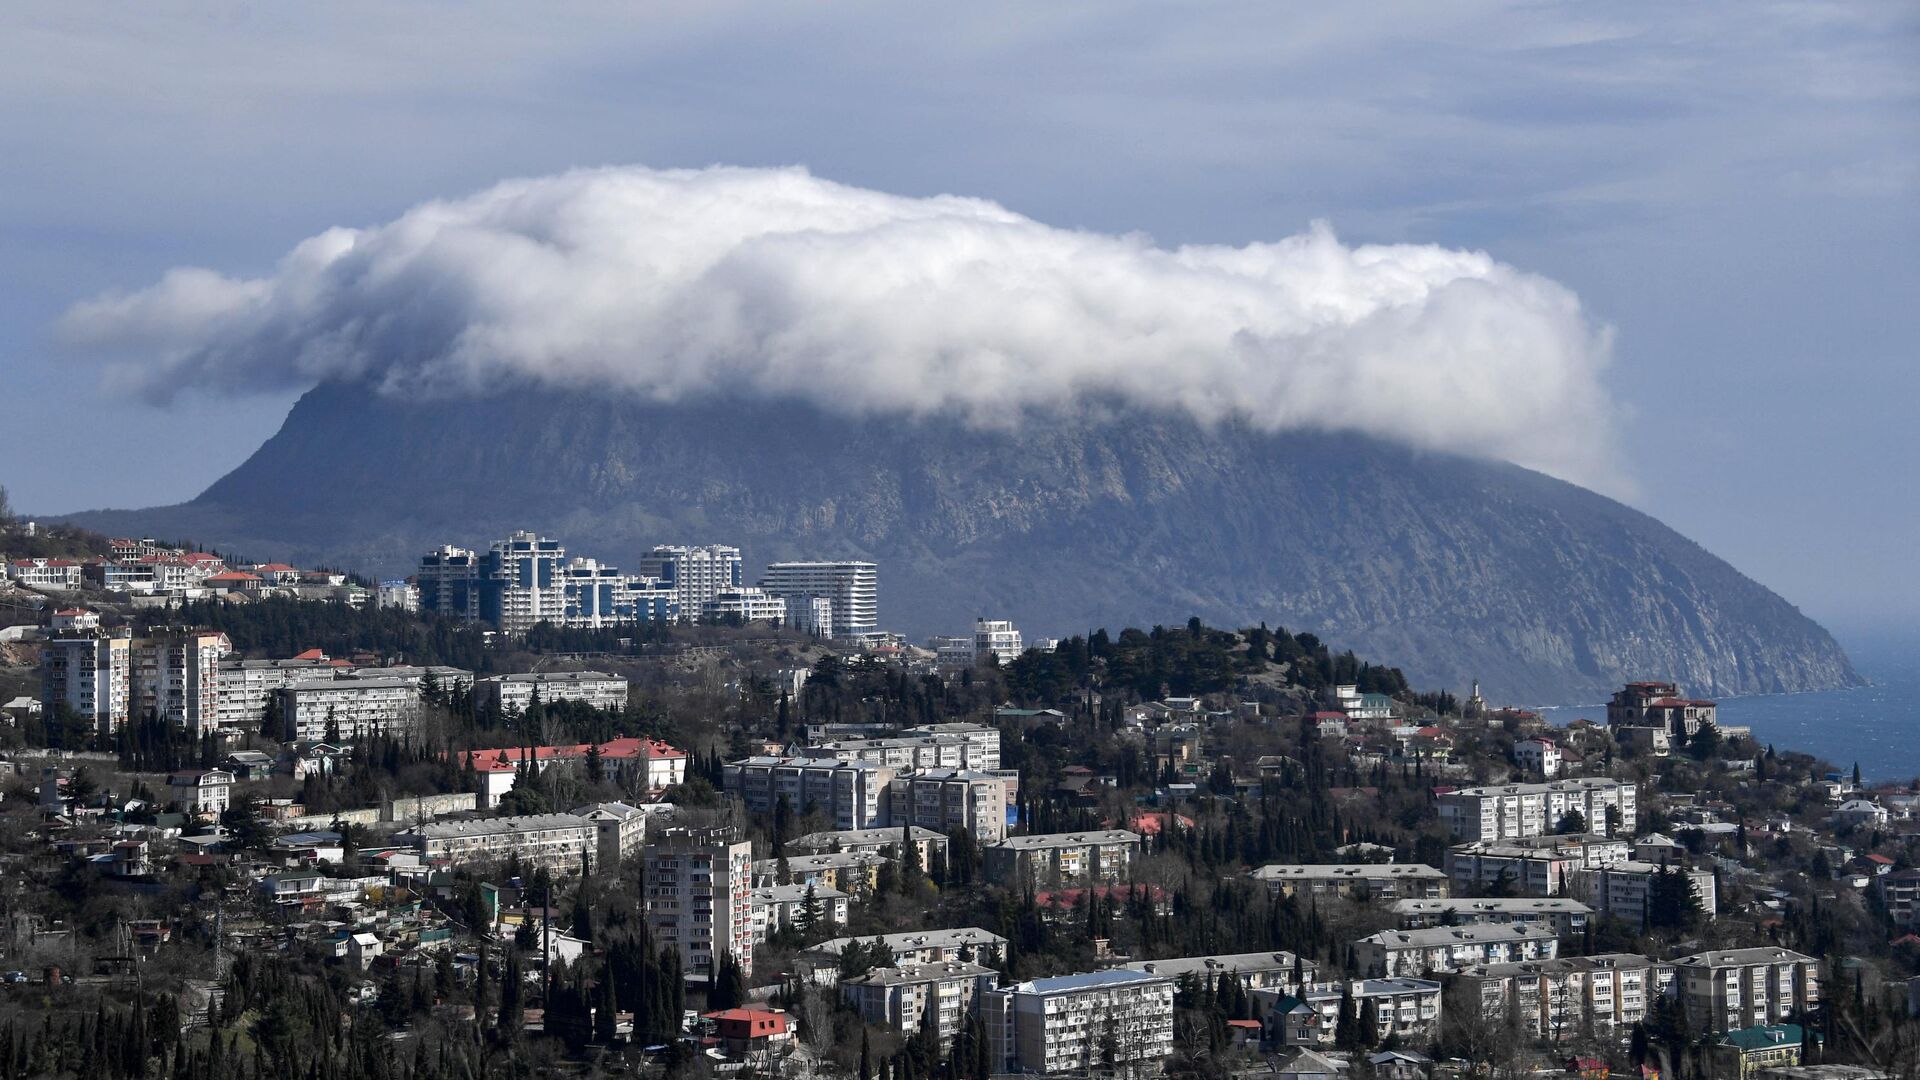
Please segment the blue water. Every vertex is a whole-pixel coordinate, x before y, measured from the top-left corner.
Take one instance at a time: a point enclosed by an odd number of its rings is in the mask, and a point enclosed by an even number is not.
[[[1846,771],[1857,761],[1864,779],[1879,781],[1912,780],[1920,776],[1920,641],[1886,639],[1848,643],[1850,656],[1871,685],[1850,690],[1718,699],[1720,722],[1731,725],[1747,725],[1761,744],[1813,754]],[[1539,710],[1558,727],[1582,717],[1604,724],[1605,710],[1603,705],[1553,707]]]

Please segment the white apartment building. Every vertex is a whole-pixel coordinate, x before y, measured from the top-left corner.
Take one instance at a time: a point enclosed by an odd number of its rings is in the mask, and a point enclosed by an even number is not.
[[[1567,897],[1517,896],[1513,897],[1465,897],[1398,900],[1389,909],[1397,917],[1399,928],[1407,930],[1444,926],[1463,926],[1519,924],[1548,926],[1561,936],[1583,932],[1594,910],[1585,903]]]
[[[834,562],[780,562],[769,565],[759,584],[767,593],[786,599],[790,611],[819,597],[829,600],[834,635],[843,637],[869,633],[878,629],[877,586],[877,564],[863,561]]]
[[[456,867],[484,863],[506,863],[515,859],[529,871],[542,866],[557,875],[580,873],[598,846],[598,825],[575,814],[555,813],[421,824],[397,834],[395,840],[415,846],[423,862],[439,867]]]
[[[983,659],[990,655],[1001,665],[1009,664],[1025,650],[1022,635],[1011,621],[980,619],[976,620],[973,633],[975,659]]]
[[[332,661],[323,656],[282,659],[252,660],[224,660],[219,665],[218,701],[217,712],[221,728],[230,732],[257,731],[265,718],[274,692],[294,683],[332,679],[336,668]]]
[[[730,619],[745,622],[785,623],[788,619],[788,604],[785,598],[768,594],[762,589],[752,586],[740,586],[722,590],[703,605],[699,616],[703,622],[720,622]]]
[[[928,640],[928,649],[934,653],[937,668],[946,673],[953,673],[973,668],[978,659],[973,638],[969,635],[936,635]]]
[[[1386,864],[1271,864],[1251,870],[1249,877],[1266,884],[1274,894],[1292,896],[1335,895],[1357,899],[1395,900],[1405,898],[1446,897],[1449,891],[1448,876],[1441,871],[1423,864]]]
[[[1362,979],[1311,988],[1302,995],[1290,995],[1277,988],[1254,990],[1253,999],[1271,1012],[1269,1025],[1278,1028],[1281,1040],[1288,1045],[1330,1045],[1335,1038],[1343,998],[1350,997],[1357,1013],[1362,1015],[1371,1004],[1376,1018],[1375,1040],[1396,1036],[1406,1042],[1425,1042],[1438,1034],[1442,1015],[1442,983],[1432,980],[1396,978],[1392,979]]]
[[[987,771],[998,770],[1001,766],[1001,736],[998,728],[972,722],[949,722],[916,726],[904,729],[900,734],[905,737],[936,736],[948,736],[961,738],[974,745],[978,750],[965,759],[970,763],[964,767]]]
[[[929,769],[964,769],[982,771],[999,768],[998,741],[990,748],[978,742],[955,735],[902,735],[891,737],[829,741],[802,748],[801,756],[830,758],[853,761],[869,761],[905,771]]]
[[[754,936],[752,910],[751,845],[734,830],[670,828],[657,835],[646,847],[645,894],[647,921],[655,939],[678,950],[687,976],[710,981],[722,956],[731,956],[750,976],[754,957]]]
[[[43,714],[50,717],[62,706],[89,720],[95,732],[105,736],[118,731],[128,722],[131,708],[131,640],[125,637],[89,635],[53,638],[42,648],[42,684],[41,699]]]
[[[848,919],[850,895],[833,887],[815,884],[759,885],[753,888],[750,895],[752,930],[755,944],[764,943],[773,934],[791,927],[806,928],[805,910],[809,901],[815,906],[820,925],[844,926]]]
[[[877,881],[880,867],[896,861],[892,856],[871,851],[844,851],[796,854],[754,861],[751,868],[753,884],[757,887],[792,884],[834,888],[858,896],[870,895]]]
[[[1263,952],[1184,957],[1126,963],[1119,966],[1125,969],[1178,979],[1187,975],[1195,975],[1203,984],[1231,973],[1246,990],[1277,989],[1295,995],[1306,985],[1311,985],[1317,977],[1317,965],[1291,952],[1283,951]]]
[[[1537,1035],[1558,1040],[1590,1029],[1603,1035],[1624,1029],[1642,1020],[1656,1001],[1669,992],[1675,967],[1639,954],[1602,954],[1590,956],[1472,966],[1455,973],[1459,982],[1478,995],[1483,1014],[1491,1019],[1505,1019],[1511,1006],[1527,1027]]]
[[[1717,890],[1713,872],[1680,866],[1666,867],[1654,863],[1635,861],[1623,861],[1600,870],[1583,875],[1580,882],[1591,902],[1602,913],[1618,917],[1632,926],[1644,926],[1647,915],[1647,904],[1657,876],[1664,872],[1685,876],[1700,901],[1703,914],[1710,917],[1717,912]]]
[[[966,828],[977,842],[991,844],[1006,836],[1007,780],[999,775],[961,769],[934,769],[896,775],[887,786],[886,823],[897,826],[914,825],[940,832],[951,832],[957,828]]]
[[[1350,947],[1356,967],[1368,977],[1420,977],[1433,972],[1449,972],[1472,966],[1554,958],[1558,953],[1558,937],[1551,927],[1521,924],[1517,925],[1490,925],[1385,931],[1358,939]]]
[[[1631,847],[1627,840],[1590,834],[1565,834],[1504,841],[1481,841],[1458,844],[1449,849],[1445,865],[1456,891],[1473,892],[1504,883],[1514,890],[1532,896],[1560,896],[1575,886],[1575,875],[1626,862],[1631,858]]]
[[[870,762],[823,758],[755,756],[726,764],[723,774],[724,789],[739,796],[752,814],[771,815],[782,798],[796,815],[819,809],[838,829],[865,829],[888,824],[886,800],[890,783],[895,779],[896,770]]]
[[[37,589],[70,590],[79,588],[82,584],[83,570],[82,563],[76,560],[56,558],[29,558],[14,560],[8,563],[7,575],[23,587]]]
[[[863,945],[884,944],[898,965],[932,964],[959,961],[991,966],[1004,956],[1007,942],[1003,937],[978,927],[923,930],[861,938],[844,937],[828,940],[806,950],[799,958],[799,965],[810,982],[836,982],[840,957],[848,944],[858,941]]]
[[[567,558],[563,544],[525,530],[493,543],[480,566],[479,617],[494,624],[503,634],[520,635],[543,621],[561,626],[565,622],[568,600],[565,569]]]
[[[825,596],[801,597],[782,597],[787,606],[787,623],[793,628],[823,638],[832,638],[835,632],[833,600]]]
[[[168,783],[173,800],[180,803],[187,813],[217,816],[230,808],[230,791],[235,781],[234,775],[226,770],[213,769],[176,772],[169,776]]]
[[[917,849],[921,867],[931,867],[937,857],[945,859],[950,841],[945,834],[917,826],[907,826],[819,832],[808,834],[789,841],[787,847],[793,851],[811,854],[834,852],[868,852],[896,858],[903,843],[911,842]]]
[[[473,690],[476,706],[496,709],[504,716],[522,715],[537,696],[541,702],[578,701],[599,709],[622,710],[627,705],[628,683],[624,677],[593,671],[574,672],[545,672],[510,674],[481,678],[474,683]]]
[[[1009,886],[1028,883],[1042,888],[1124,880],[1141,850],[1141,835],[1119,829],[1078,833],[1039,834],[1010,837],[986,847],[983,852],[983,875],[986,880]]]
[[[1559,824],[1569,811],[1577,811],[1586,822],[1583,831],[1630,837],[1637,827],[1637,792],[1634,784],[1603,777],[1588,777],[1527,784],[1464,788],[1439,796],[1438,812],[1456,838],[1464,840],[1497,840],[1541,836],[1559,831]],[[1617,825],[1609,821],[1610,809],[1618,818]]]
[[[290,683],[274,692],[280,703],[283,742],[352,742],[375,736],[401,736],[413,730],[421,711],[419,682],[402,678],[355,677]]]
[[[420,596],[417,586],[403,579],[381,581],[375,591],[375,604],[377,608],[398,610],[408,612],[416,612],[420,610]]]
[[[1696,1029],[1719,1032],[1781,1022],[1792,1015],[1812,1012],[1820,1002],[1820,960],[1775,946],[1703,952],[1673,960],[1674,981],[1689,1020]]]
[[[980,991],[980,1010],[987,1030],[992,1072],[1083,1073],[1110,1062],[1118,1068],[1148,1066],[1172,1053],[1174,982],[1171,978],[1120,969],[1025,981],[1006,988]]]
[[[843,1001],[859,1012],[866,1022],[890,1027],[904,1037],[914,1036],[930,1006],[943,1052],[951,1048],[954,1038],[963,1029],[977,994],[998,984],[998,972],[977,963],[954,960],[876,968],[864,977],[839,983]]]
[[[637,807],[621,802],[607,802],[576,807],[570,813],[594,825],[596,832],[596,846],[592,869],[604,873],[614,873],[624,863],[637,856],[643,848],[650,820],[654,817],[670,815],[674,808],[669,804],[655,804],[644,807]]]
[[[722,592],[739,589],[743,584],[741,553],[737,547],[722,545],[689,546],[685,545],[658,545],[639,560],[640,573],[658,580],[662,587],[673,592],[681,616],[688,620],[698,619],[709,601],[716,599]]]
[[[1518,741],[1514,746],[1515,760],[1532,774],[1540,776],[1547,781],[1559,777],[1563,764],[1563,756],[1561,750],[1553,740],[1541,737]]]

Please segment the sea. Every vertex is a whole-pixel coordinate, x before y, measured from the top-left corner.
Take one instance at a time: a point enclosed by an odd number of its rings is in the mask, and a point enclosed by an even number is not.
[[[1722,724],[1751,726],[1755,740],[1781,751],[1792,750],[1814,755],[1847,772],[1857,762],[1864,781],[1914,781],[1920,778],[1920,633],[1898,633],[1842,641],[1857,668],[1870,684],[1847,690],[1718,698],[1718,716]],[[1581,717],[1605,723],[1605,704],[1548,707],[1539,710],[1553,725],[1562,726]]]

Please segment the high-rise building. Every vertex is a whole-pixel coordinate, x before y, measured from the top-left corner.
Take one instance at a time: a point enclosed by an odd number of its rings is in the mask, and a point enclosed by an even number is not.
[[[678,949],[686,975],[712,980],[721,956],[731,955],[747,974],[751,974],[754,940],[752,913],[751,844],[731,828],[669,828],[650,838],[646,847],[645,888],[646,917],[655,939]]]
[[[770,595],[760,588],[749,586],[724,589],[705,604],[700,613],[702,622],[721,622],[731,619],[747,622],[785,622],[788,617],[788,605],[783,598]]]
[[[565,564],[563,584],[565,594],[563,620],[566,626],[596,628],[634,623],[672,621],[679,612],[677,597],[673,590],[654,578],[624,575],[616,568],[593,559],[577,557]]]
[[[722,545],[689,546],[683,545],[658,545],[640,560],[641,575],[658,579],[663,587],[672,590],[678,603],[681,619],[692,620],[699,618],[708,603],[725,591],[739,588],[743,583],[741,554],[737,547]]]
[[[132,652],[132,715],[136,717],[158,717],[199,736],[219,728],[219,664],[232,647],[225,635],[216,631],[168,627],[154,629],[147,638],[134,640]]]
[[[980,619],[976,620],[973,636],[974,654],[977,660],[992,655],[1001,666],[1010,663],[1024,651],[1022,636],[1011,621]]]
[[[858,561],[837,562],[782,562],[769,565],[759,585],[770,594],[786,598],[790,610],[808,605],[816,598],[827,598],[831,607],[833,634],[844,637],[870,633],[878,629],[877,596],[877,563]]]
[[[416,578],[419,610],[467,621],[479,619],[479,584],[480,560],[472,550],[447,545],[421,556]]]
[[[566,611],[565,571],[566,555],[562,544],[523,530],[493,544],[481,564],[479,617],[496,625],[504,634],[519,635],[541,622],[563,624]]]
[[[85,635],[55,638],[47,642],[42,651],[42,708],[50,719],[62,706],[87,719],[98,734],[111,735],[127,723],[131,702],[131,640],[125,636]]]
[[[63,705],[90,718],[99,734],[111,734],[132,719],[158,718],[198,735],[219,731],[221,707],[219,691],[221,659],[232,649],[226,636],[216,631],[163,626],[144,638],[87,633],[52,638],[43,651],[42,707],[51,711]]]

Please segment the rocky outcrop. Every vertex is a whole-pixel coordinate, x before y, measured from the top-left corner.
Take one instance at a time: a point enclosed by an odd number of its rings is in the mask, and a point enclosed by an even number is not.
[[[480,544],[513,528],[536,528],[619,565],[653,542],[739,542],[753,563],[792,557],[869,557],[881,562],[883,623],[916,634],[960,631],[979,613],[1013,618],[1035,633],[1202,618],[1220,624],[1271,623],[1314,632],[1405,670],[1417,685],[1462,688],[1477,677],[1497,700],[1585,701],[1627,677],[1671,678],[1702,694],[1776,692],[1851,685],[1859,679],[1831,636],[1785,601],[1654,519],[1591,492],[1511,465],[1415,451],[1367,438],[1309,433],[1272,434],[1139,413],[1023,417],[1001,430],[977,430],[946,419],[844,418],[792,402],[720,401],[666,407],[603,394],[519,391],[479,400],[404,402],[341,384],[312,390],[255,456],[190,503],[156,510],[80,515],[94,528],[190,537],[236,549],[399,574],[432,543]]]

